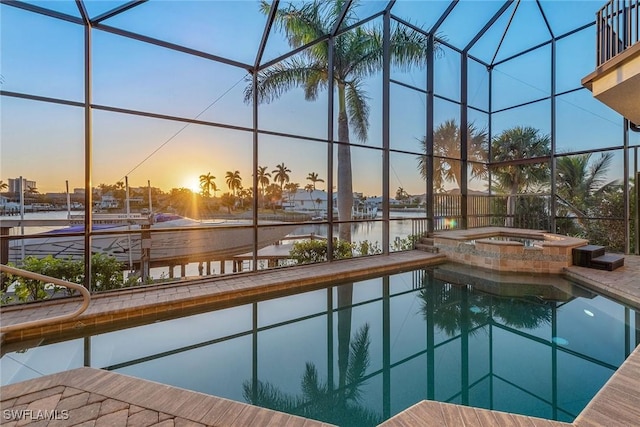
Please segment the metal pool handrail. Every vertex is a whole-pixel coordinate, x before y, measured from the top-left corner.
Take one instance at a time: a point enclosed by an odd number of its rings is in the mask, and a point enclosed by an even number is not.
[[[5,326],[0,326],[0,333],[7,333],[26,328],[38,327],[46,325],[51,323],[68,320],[76,317],[83,313],[89,306],[91,297],[89,292],[84,286],[74,283],[36,273],[0,264],[0,272],[5,272],[10,274],[41,281],[47,283],[51,283],[58,286],[62,286],[76,290],[82,294],[83,300],[81,307],[74,312],[58,316],[51,317]]]

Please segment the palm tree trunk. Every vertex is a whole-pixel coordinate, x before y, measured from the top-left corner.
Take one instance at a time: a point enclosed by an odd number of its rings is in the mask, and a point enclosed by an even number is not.
[[[344,85],[340,84],[338,86],[339,109],[338,124],[338,139],[340,143],[338,146],[338,162],[337,171],[338,185],[337,198],[339,221],[350,221],[352,217],[353,196],[352,181],[351,152],[349,142],[349,130],[348,117],[346,111],[345,90]],[[339,224],[339,239],[351,243],[351,223]]]
[[[338,386],[343,397],[346,393],[345,385],[349,362],[350,350],[350,341],[352,321],[352,309],[353,283],[349,283],[337,287],[338,317],[337,329],[338,335]],[[344,401],[344,399],[339,400]]]
[[[517,180],[514,180],[511,189],[510,195],[508,196],[507,215],[508,217],[505,225],[509,227],[513,227],[514,225],[516,209],[516,200],[519,187]]]

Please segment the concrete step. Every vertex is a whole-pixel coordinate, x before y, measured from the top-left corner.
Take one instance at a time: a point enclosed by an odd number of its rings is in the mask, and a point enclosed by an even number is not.
[[[584,246],[573,248],[572,252],[573,264],[574,265],[586,267],[590,267],[592,259],[605,255],[605,246],[589,245],[584,245]]]
[[[432,253],[439,253],[439,248],[435,247],[431,245],[427,245],[420,243],[416,243],[415,248],[422,251]]]
[[[607,254],[591,259],[591,268],[599,269],[603,270],[612,271],[624,265],[624,257],[620,255],[614,254]]]
[[[434,239],[432,238],[427,237],[423,237],[418,241],[421,243],[426,245],[430,245],[433,246],[434,244]]]

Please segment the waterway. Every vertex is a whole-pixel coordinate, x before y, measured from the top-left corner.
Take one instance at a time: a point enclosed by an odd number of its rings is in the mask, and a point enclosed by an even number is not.
[[[412,232],[412,218],[418,218],[424,215],[420,212],[406,211],[396,211],[391,213],[390,230],[390,239],[392,250],[400,249],[401,239],[406,239]],[[359,222],[352,224],[352,241],[356,244],[367,240],[377,250],[382,250],[383,224],[380,213],[375,220]],[[305,223],[296,228],[288,236],[309,236],[328,237],[328,225],[321,223]],[[48,212],[33,212],[25,213],[24,218],[29,220],[46,219],[67,219],[69,213],[65,211],[50,211]],[[10,230],[10,235],[28,235],[46,232],[60,227],[53,227],[36,226],[32,227],[15,227]],[[207,269],[201,263],[196,262],[185,265],[184,276],[191,277],[206,274]],[[210,270],[211,274],[219,274],[223,269],[227,273],[232,272],[234,268],[233,261],[226,261],[223,267],[220,262],[211,263]],[[169,267],[151,268],[150,275],[155,279],[161,279],[171,277]],[[0,216],[0,220],[15,220],[21,217],[15,216]],[[251,261],[244,261],[242,268],[246,270],[251,268]],[[267,261],[259,261],[258,269],[267,268]],[[174,278],[183,275],[179,267],[174,273]],[[82,215],[84,211],[71,211],[71,215]],[[291,243],[296,240],[286,240],[282,243]],[[333,231],[336,236],[338,231],[336,226]],[[207,220],[207,222],[216,221],[216,219]]]

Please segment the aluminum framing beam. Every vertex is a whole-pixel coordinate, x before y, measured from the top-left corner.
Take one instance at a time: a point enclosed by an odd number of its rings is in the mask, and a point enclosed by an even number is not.
[[[391,50],[390,46],[391,42],[391,20],[390,13],[385,12],[383,19],[383,58],[382,81],[382,145],[383,149],[382,156],[382,215],[383,225],[382,238],[383,254],[389,255],[390,231],[390,187],[390,116],[390,78]]]

